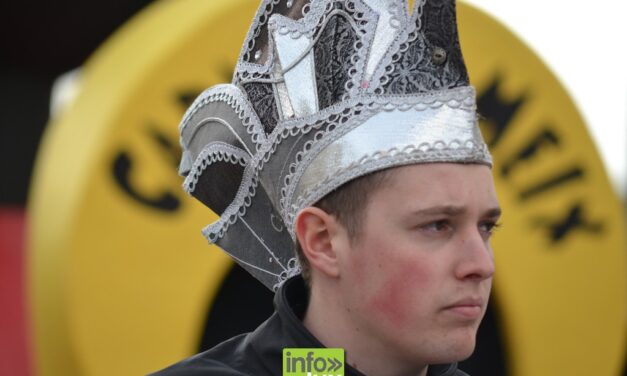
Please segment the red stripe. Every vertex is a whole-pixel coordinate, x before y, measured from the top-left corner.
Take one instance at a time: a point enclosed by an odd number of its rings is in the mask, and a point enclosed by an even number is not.
[[[25,286],[25,271],[26,251],[24,246],[25,242],[25,212],[23,208],[17,207],[0,207],[0,356],[0,375],[27,376],[32,375],[27,327],[26,295]]]

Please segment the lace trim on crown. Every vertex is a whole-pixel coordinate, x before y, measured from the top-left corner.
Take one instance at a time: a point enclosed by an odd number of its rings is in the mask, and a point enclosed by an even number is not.
[[[270,30],[271,29],[277,30],[280,35],[290,35],[293,39],[297,39],[304,35],[311,38],[316,30],[316,26],[326,22],[326,13],[333,7],[333,2],[317,1],[314,0],[303,7],[303,18],[297,20],[278,14],[271,15],[268,25]]]
[[[301,133],[306,134],[311,130],[321,127],[320,121],[327,117],[345,112],[350,112],[350,109],[356,107],[359,102],[358,98],[346,102],[338,103],[319,112],[306,117],[285,122],[280,122],[266,142],[262,143],[258,151],[253,157],[245,168],[240,187],[235,198],[232,202],[222,214],[218,220],[206,226],[202,231],[204,235],[210,243],[214,243],[220,238],[224,236],[230,225],[236,222],[238,218],[244,216],[247,208],[251,205],[254,196],[259,182],[259,178],[258,174],[274,153],[279,144],[290,136],[295,136]]]
[[[188,175],[185,179],[183,185],[183,189],[190,194],[195,190],[195,187],[201,175],[208,166],[216,162],[228,162],[234,164],[238,164],[245,167],[250,160],[250,155],[245,151],[225,142],[217,141],[205,146],[199,154],[193,164]]]
[[[244,171],[242,182],[234,199],[231,204],[227,207],[218,220],[206,226],[202,231],[203,234],[210,243],[214,243],[225,234],[231,224],[233,224],[246,213],[246,208],[250,206],[258,185],[259,180],[255,170],[252,164],[248,164]]]
[[[332,115],[319,124],[317,128],[323,124],[327,124],[326,128],[317,132],[313,139],[308,141],[303,145],[303,149],[295,154],[295,161],[290,164],[288,169],[288,173],[285,177],[280,192],[279,206],[279,211],[284,219],[287,218],[287,208],[296,186],[294,183],[293,185],[294,177],[302,175],[304,169],[304,165],[308,165],[311,161],[311,155],[309,152],[315,143],[321,140],[326,133],[335,131],[339,125],[347,123],[349,120],[353,121],[357,124],[361,124],[365,120],[374,114],[369,112],[356,115],[363,110],[362,106],[356,105],[341,113]],[[312,128],[302,128],[304,134],[308,133]]]
[[[235,111],[245,127],[247,133],[251,135],[251,139],[256,146],[256,150],[260,149],[262,144],[266,141],[266,136],[262,125],[256,113],[251,106],[243,92],[236,86],[229,84],[224,84],[215,86],[204,91],[193,103],[186,111],[179,126],[179,131],[182,135],[184,128],[188,126],[189,122],[193,115],[205,106],[213,102],[222,102],[227,104]],[[182,145],[185,149],[187,145]]]
[[[301,118],[287,120],[279,123],[268,139],[269,148],[260,150],[264,153],[263,161],[267,162],[272,155],[278,144],[288,137],[308,133],[313,129],[321,128],[327,121],[334,121],[340,114],[344,117],[353,114],[356,107],[367,105],[374,109],[397,108],[394,103],[401,109],[409,109],[406,103],[411,102],[417,109],[440,106],[447,102],[451,107],[462,106],[470,110],[475,110],[474,98],[475,92],[473,88],[469,86],[418,94],[392,94],[381,96],[368,94],[348,99],[347,101],[339,102],[315,113]]]
[[[277,22],[277,18],[291,21],[290,26],[298,28],[291,35],[296,38],[309,30],[313,30],[317,22],[324,15],[325,5],[323,1],[313,1],[314,5],[310,3],[305,5],[302,10],[303,18],[296,20],[277,14],[272,14],[274,7],[282,0],[271,0],[266,2],[265,10],[260,9],[253,20],[253,24],[249,30],[245,43],[240,54],[234,75],[234,83],[240,84],[246,82],[258,80],[271,79],[271,72],[274,59],[274,45],[270,42],[271,38],[270,28]],[[255,42],[264,26],[268,25],[267,31],[269,40],[268,47],[268,56],[263,64],[253,63],[250,55],[255,47]]]
[[[353,18],[359,27],[356,31],[359,33],[357,40],[354,45],[354,52],[350,59],[350,67],[348,71],[348,75],[349,79],[345,82],[344,89],[345,94],[342,99],[346,100],[351,97],[356,96],[361,90],[361,81],[365,73],[365,67],[366,63],[374,36],[377,21],[379,17],[369,6],[361,1],[353,3],[354,8],[351,14]]]
[[[422,25],[422,17],[417,19],[415,33],[408,40],[407,47],[400,50],[394,58],[393,64],[386,71],[386,75],[379,92],[392,93],[399,92],[404,93],[429,91],[468,85],[468,78],[458,42],[454,2],[443,2],[431,1],[421,3],[421,13],[426,13],[429,20],[428,24]],[[447,46],[448,52],[444,61],[440,63],[435,63],[432,54],[435,48],[441,48]]]
[[[235,72],[236,77],[234,78],[233,83],[240,85],[247,82],[261,80],[271,80],[271,71],[273,59],[275,59],[271,55],[267,62],[263,65],[259,65],[245,62],[241,62],[237,64],[236,73]],[[275,53],[271,49],[270,54],[272,55]]]
[[[245,169],[241,185],[233,201],[218,220],[203,229],[203,233],[208,240],[213,243],[223,236],[231,224],[235,223],[239,217],[244,216],[247,209],[251,204],[259,182],[259,173],[274,153],[277,147],[283,140],[321,128],[326,124],[343,125],[348,118],[354,118],[358,107],[376,111],[413,108],[418,109],[436,108],[445,105],[474,109],[474,89],[470,87],[462,87],[453,89],[430,93],[405,95],[368,96],[353,98],[347,101],[338,103],[306,117],[280,122],[266,142],[262,143],[258,151]],[[287,188],[291,182],[286,181],[281,189],[280,209],[278,209],[286,224],[287,214],[287,202],[284,198],[287,194]],[[294,237],[292,230],[288,228],[290,235]],[[327,131],[320,131],[322,135]],[[408,105],[408,100],[413,103]],[[369,114],[364,116],[373,116]]]
[[[268,50],[268,56],[263,64],[254,63],[250,56],[255,47],[255,43],[261,32],[263,26],[267,24],[274,8],[281,0],[265,0],[265,8],[261,5],[253,20],[253,22],[248,32],[237,63],[233,78],[233,83],[238,84],[245,81],[267,78],[270,78],[270,72],[274,58],[274,51],[270,43]]]
[[[275,131],[270,139],[260,145],[258,152],[256,153],[245,168],[241,184],[235,197],[231,204],[225,210],[217,221],[206,226],[202,231],[204,235],[210,243],[214,243],[225,234],[231,224],[235,223],[237,219],[245,215],[247,209],[252,203],[252,199],[256,193],[256,189],[259,183],[259,173],[263,168],[264,164],[268,161],[276,149],[278,144],[275,140],[280,133]],[[279,123],[278,129],[282,123]]]
[[[370,80],[370,85],[368,92],[379,94],[383,94],[383,87],[388,80],[388,75],[394,71],[394,65],[401,57],[402,53],[409,48],[409,44],[417,38],[421,27],[422,7],[424,4],[424,0],[417,0],[412,13],[410,17],[404,15],[399,18],[400,26],[400,31],[390,46],[377,65]],[[406,4],[405,9],[408,9]]]
[[[353,73],[351,77],[352,79],[346,88],[348,93],[347,96],[355,96],[362,92],[371,92],[373,80],[381,62],[377,63],[377,68],[373,71],[373,75],[367,83],[365,79],[366,71],[366,64],[371,52],[377,25],[379,21],[379,15],[366,4],[363,5],[369,14],[362,17],[365,31],[364,35],[362,35],[363,40],[360,47],[350,63],[352,67],[350,71]],[[404,29],[403,22],[407,17],[401,13],[396,2],[390,6],[390,13],[393,15],[389,22],[396,22],[401,30]],[[381,60],[385,59],[390,52],[387,52],[382,55]],[[394,40],[388,49],[395,45]]]
[[[301,269],[300,265],[295,257],[288,259],[288,269],[280,273],[278,277],[278,281],[273,287],[273,291],[277,291],[284,282],[288,279],[301,273]]]
[[[356,27],[355,29],[360,35],[354,46],[355,51],[350,60],[349,78],[345,85],[345,93],[348,93],[350,88],[354,94],[359,90],[359,78],[355,79],[354,76],[360,76],[364,69],[363,57],[367,56],[367,51],[373,37],[375,24],[369,19],[376,19],[376,14],[365,4],[360,0],[347,0],[341,3],[333,0],[319,0],[306,4],[303,8],[303,18],[296,20],[277,14],[269,16],[278,1],[268,3],[262,19],[259,13],[254,20],[254,26],[249,31],[247,38],[248,43],[244,44],[234,75],[234,83],[241,84],[247,82],[268,80],[272,81],[271,72],[274,59],[274,47],[269,43],[268,57],[263,65],[251,62],[250,54],[254,48],[254,43],[262,29],[263,25],[267,23],[269,28],[277,29],[279,33],[290,36],[295,39],[305,35],[313,39],[314,35],[320,35],[330,18],[338,14],[332,10],[335,6],[337,11],[350,15],[349,19]],[[347,98],[349,94],[345,94],[343,99]],[[268,30],[269,39],[272,33]],[[345,4],[343,8],[337,7]],[[315,44],[315,40],[311,47]]]
[[[269,20],[269,18],[275,7],[281,0],[265,0],[265,9],[261,6],[253,19],[253,22],[248,32],[240,54],[240,61],[247,62],[253,61],[252,60],[250,55],[255,47],[255,43],[263,27]]]
[[[475,107],[474,98],[474,89],[466,87],[424,95],[402,96],[370,96],[364,99],[359,103],[350,106],[348,110],[338,114],[334,114],[319,122],[318,127],[322,124],[327,124],[326,129],[319,130],[313,138],[305,143],[302,150],[296,154],[294,162],[290,164],[289,171],[284,180],[279,202],[280,206],[279,210],[284,219],[288,219],[288,209],[297,185],[295,182],[299,180],[307,167],[320,151],[336,140],[360,125],[370,117],[379,112],[396,110],[405,111],[412,109],[422,111],[447,106],[451,108],[474,111]]]
[[[426,0],[418,0],[415,4],[410,18],[398,37],[395,40],[388,52],[378,65],[372,78],[373,86],[373,92],[376,94],[383,94],[385,85],[389,82],[390,76],[395,70],[396,65],[403,55],[409,48],[411,44],[418,38],[422,27],[422,19],[423,7]]]
[[[293,236],[294,219],[301,209],[314,203],[345,182],[372,172],[390,167],[418,163],[458,161],[463,160],[468,162],[487,163],[492,162],[486,144],[478,144],[472,140],[461,141],[455,140],[448,144],[439,141],[432,144],[428,143],[407,146],[401,150],[394,148],[384,151],[379,151],[363,157],[345,168],[337,171],[305,192],[290,207],[285,218],[288,229]]]
[[[331,17],[340,15],[345,17],[350,23],[357,34],[357,38],[353,44],[353,53],[350,57],[349,61],[344,63],[350,66],[347,72],[348,79],[345,82],[343,90],[342,100],[348,100],[349,98],[358,94],[360,90],[360,82],[365,69],[365,59],[369,54],[370,46],[374,37],[374,33],[378,16],[367,4],[360,0],[347,0],[343,2],[329,2],[320,22],[314,25],[314,34],[320,37]],[[331,11],[332,7],[336,10]]]

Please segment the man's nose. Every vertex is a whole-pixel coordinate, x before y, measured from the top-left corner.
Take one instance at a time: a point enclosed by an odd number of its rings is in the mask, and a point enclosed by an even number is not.
[[[495,267],[493,255],[489,242],[475,229],[474,231],[469,229],[463,235],[460,239],[459,262],[457,265],[456,276],[460,279],[468,279],[483,280],[492,277],[495,271]]]

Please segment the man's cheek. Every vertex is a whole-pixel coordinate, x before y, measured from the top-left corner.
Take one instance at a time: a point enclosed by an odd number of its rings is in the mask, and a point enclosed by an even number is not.
[[[427,290],[429,283],[429,272],[421,263],[409,262],[399,263],[395,267],[381,272],[386,274],[385,278],[378,277],[382,279],[381,287],[377,289],[374,295],[370,301],[369,307],[376,316],[382,319],[393,327],[398,328],[405,328],[413,322],[420,318],[415,316],[419,313],[420,305],[429,304],[429,300],[422,299],[428,297]]]

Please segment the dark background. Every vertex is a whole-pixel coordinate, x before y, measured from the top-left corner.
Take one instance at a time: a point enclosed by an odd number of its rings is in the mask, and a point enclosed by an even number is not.
[[[0,1],[0,177],[0,207],[25,205],[32,168],[38,144],[49,115],[50,92],[55,78],[64,73],[82,65],[86,60],[107,37],[129,18],[151,2],[150,0],[121,0],[99,1],[60,0],[48,2],[40,1],[34,2]]]

